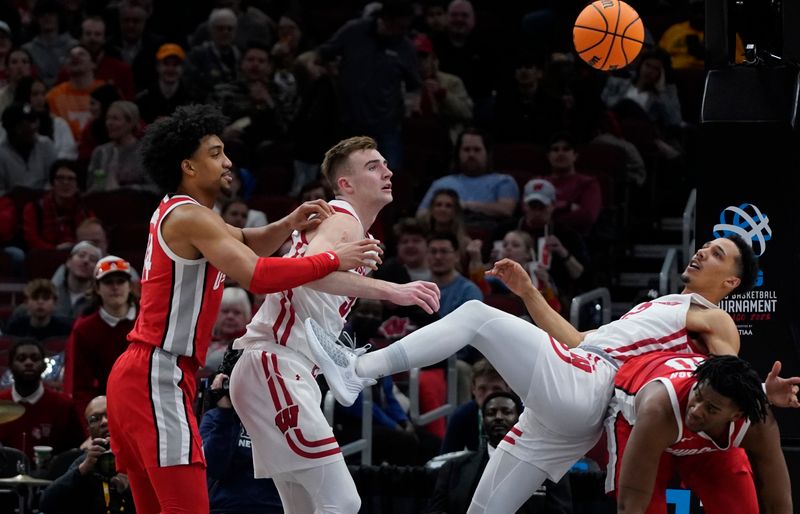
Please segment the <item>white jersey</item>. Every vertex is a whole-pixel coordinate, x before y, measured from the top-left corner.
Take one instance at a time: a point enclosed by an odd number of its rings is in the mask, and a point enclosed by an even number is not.
[[[686,319],[689,308],[693,304],[708,308],[719,308],[700,295],[693,294],[675,294],[663,296],[636,306],[618,320],[611,322],[588,334],[579,347],[586,349],[590,348],[601,351],[620,365],[632,357],[656,351],[695,353],[700,351],[691,343],[686,326]]]
[[[234,341],[233,349],[256,349],[269,350],[271,345],[277,344],[303,354],[313,362],[307,343],[303,322],[307,318],[312,318],[330,333],[339,335],[344,325],[344,320],[357,298],[336,295],[320,292],[307,287],[298,287],[293,289],[268,295],[265,301],[248,325],[245,335]],[[306,233],[295,231],[292,235],[292,248],[283,258],[293,258],[305,256],[309,243]],[[361,222],[350,203],[340,200],[333,200],[328,204],[337,212],[351,215]],[[371,269],[364,267],[349,271],[365,276]],[[364,237],[371,237],[368,233]]]

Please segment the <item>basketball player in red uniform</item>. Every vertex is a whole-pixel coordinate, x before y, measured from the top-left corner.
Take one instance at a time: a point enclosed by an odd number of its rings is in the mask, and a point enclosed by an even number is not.
[[[294,229],[314,228],[334,212],[321,201],[306,203],[281,221],[256,229],[238,229],[227,225],[211,208],[220,193],[230,186],[232,178],[220,135],[226,122],[217,109],[199,105],[177,109],[173,115],[149,126],[143,147],[143,163],[154,181],[165,190],[174,192],[164,197],[152,216],[142,276],[141,312],[129,336],[130,346],[114,365],[108,381],[110,432],[114,434],[111,444],[119,471],[128,473],[137,513],[203,513],[209,510],[204,460],[200,438],[192,407],[196,392],[195,373],[204,363],[212,329],[219,307],[226,274],[255,293],[279,291],[313,281],[341,268],[374,267],[379,249],[376,240],[363,239],[354,243],[332,245],[333,250],[298,259],[258,257],[274,253]]]
[[[619,513],[666,514],[665,490],[673,472],[677,471],[684,484],[700,497],[706,514],[758,514],[760,497],[766,513],[791,514],[792,506],[790,480],[781,447],[778,426],[768,407],[759,377],[748,363],[734,356],[710,357],[670,353],[655,353],[631,359],[621,367],[615,378],[615,395],[611,402],[606,425],[610,457],[606,485],[608,492],[616,486]],[[753,481],[753,468],[758,478],[758,496]]]

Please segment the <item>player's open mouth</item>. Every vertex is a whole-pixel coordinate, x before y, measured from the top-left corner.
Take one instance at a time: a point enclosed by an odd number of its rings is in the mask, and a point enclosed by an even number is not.
[[[382,190],[391,192],[392,190],[392,185],[390,184],[386,184],[388,185],[383,186]]]
[[[692,259],[689,264],[688,267],[690,269],[700,270],[702,268],[701,267],[696,259]]]

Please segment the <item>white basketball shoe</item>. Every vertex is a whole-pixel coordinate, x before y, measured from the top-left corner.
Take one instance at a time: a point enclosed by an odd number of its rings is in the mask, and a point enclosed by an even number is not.
[[[305,320],[305,326],[309,347],[314,359],[319,366],[335,398],[344,406],[351,406],[364,388],[376,384],[376,380],[371,378],[363,378],[357,375],[355,368],[358,357],[366,352],[368,348],[350,348],[340,343],[335,335],[329,333],[310,317]]]

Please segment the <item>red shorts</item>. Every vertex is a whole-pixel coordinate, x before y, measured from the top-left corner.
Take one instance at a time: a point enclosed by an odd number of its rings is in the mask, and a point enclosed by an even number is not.
[[[118,471],[134,470],[199,463],[205,466],[202,444],[193,407],[196,391],[196,364],[190,358],[177,356],[150,345],[133,342],[114,364],[107,385],[109,429],[112,449],[115,455]]]
[[[703,509],[706,514],[757,514],[759,510],[752,470],[746,454],[740,447],[725,451],[713,451],[695,455],[677,456],[664,452],[661,457],[651,500],[645,514],[666,514],[666,488],[676,472],[683,486],[698,496],[703,505]],[[616,447],[616,458],[614,480],[615,492],[618,487],[618,483],[624,449],[631,432],[631,426],[618,418],[615,423]]]

